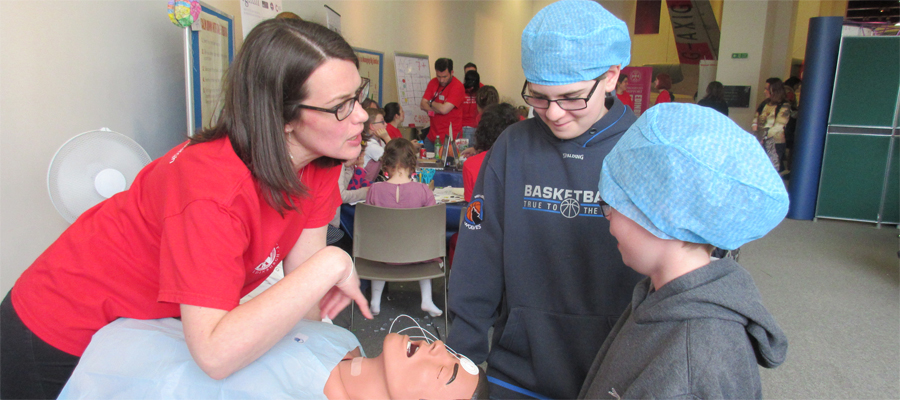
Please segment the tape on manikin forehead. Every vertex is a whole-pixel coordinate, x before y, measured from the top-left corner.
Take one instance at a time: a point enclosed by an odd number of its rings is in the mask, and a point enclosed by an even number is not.
[[[438,338],[429,331],[424,329],[415,319],[405,313],[397,316],[391,324],[389,332],[401,334],[409,330],[418,330],[420,334],[418,335],[412,335],[406,334],[412,339],[420,339],[425,341],[429,344],[432,344]],[[445,347],[450,354],[457,358],[465,371],[472,375],[478,375],[479,372],[477,366],[467,357],[457,352],[445,344]],[[396,332],[393,331],[394,325],[401,317],[408,318],[416,326],[410,326],[402,329]]]

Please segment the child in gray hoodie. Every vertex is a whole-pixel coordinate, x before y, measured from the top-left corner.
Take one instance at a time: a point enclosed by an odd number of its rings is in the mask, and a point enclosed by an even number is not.
[[[709,261],[713,247],[731,250],[765,235],[785,217],[789,202],[783,183],[754,138],[716,110],[688,104],[668,103],[648,109],[626,133],[603,162],[599,187],[604,215],[610,220],[610,233],[616,237],[624,263],[647,277],[634,288],[631,302],[603,344],[581,389],[579,398],[762,398],[758,364],[771,369],[783,363],[788,341],[771,314],[762,305],[760,295],[749,273],[732,259]]]

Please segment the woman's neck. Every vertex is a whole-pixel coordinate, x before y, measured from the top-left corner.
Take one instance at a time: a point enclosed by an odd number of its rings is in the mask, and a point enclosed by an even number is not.
[[[398,118],[394,118],[394,119],[392,122],[388,123],[396,128],[399,128],[399,126],[401,122],[399,118],[399,117]]]

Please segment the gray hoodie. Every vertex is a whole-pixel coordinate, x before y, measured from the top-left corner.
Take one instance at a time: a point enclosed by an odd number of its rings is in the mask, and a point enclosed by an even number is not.
[[[787,349],[787,339],[772,316],[762,304],[760,295],[749,273],[733,260],[722,259],[670,281],[658,291],[652,291],[650,278],[643,280],[635,287],[631,303],[603,344],[595,359],[578,398],[762,398],[762,392],[757,363],[768,368],[778,367],[784,360]]]

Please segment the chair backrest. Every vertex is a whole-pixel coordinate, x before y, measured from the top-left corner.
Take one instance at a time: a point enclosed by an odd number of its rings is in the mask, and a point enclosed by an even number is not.
[[[392,263],[412,263],[446,256],[446,204],[420,208],[402,209],[384,208],[361,203],[356,205],[353,238],[353,256],[379,262]]]

